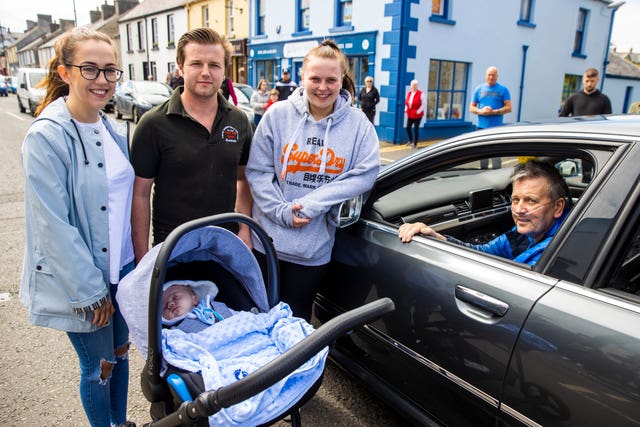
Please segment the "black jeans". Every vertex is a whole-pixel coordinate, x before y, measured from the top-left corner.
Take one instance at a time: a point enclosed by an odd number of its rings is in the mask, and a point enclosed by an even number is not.
[[[407,127],[406,127],[409,140],[409,142],[414,143],[412,144],[417,145],[419,134],[419,129],[420,123],[422,118],[413,119],[409,118],[408,117],[407,123]],[[411,127],[413,126],[414,128],[414,134],[412,137]]]
[[[326,274],[328,264],[317,266],[307,266],[279,260],[279,284],[280,296],[279,300],[287,303],[290,307],[294,316],[302,318],[310,322],[312,313],[312,307],[315,296],[318,290],[322,284]],[[256,250],[252,250],[262,271],[263,277],[266,283],[266,255]]]

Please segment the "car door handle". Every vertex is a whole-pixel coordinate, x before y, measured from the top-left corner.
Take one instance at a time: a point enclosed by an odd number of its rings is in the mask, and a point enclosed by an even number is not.
[[[495,298],[461,285],[456,285],[455,292],[456,298],[470,304],[472,304],[501,317],[505,315],[509,308],[508,304]]]

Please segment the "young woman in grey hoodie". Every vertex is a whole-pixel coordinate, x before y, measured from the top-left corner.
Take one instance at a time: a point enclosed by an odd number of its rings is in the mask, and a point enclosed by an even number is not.
[[[274,104],[265,114],[255,132],[246,172],[254,201],[252,215],[272,238],[280,261],[280,298],[291,306],[294,315],[310,320],[313,298],[323,279],[333,246],[339,204],[369,190],[373,185],[379,169],[379,142],[374,128],[362,111],[352,106],[353,82],[349,76],[347,59],[332,40],[326,40],[306,54],[302,66],[302,84],[287,100]],[[263,261],[263,248],[255,237],[253,242],[259,261]]]

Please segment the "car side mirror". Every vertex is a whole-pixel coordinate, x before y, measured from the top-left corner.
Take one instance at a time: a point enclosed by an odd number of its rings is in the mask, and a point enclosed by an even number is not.
[[[362,208],[363,202],[363,195],[359,195],[351,199],[345,201],[340,204],[339,210],[338,227],[340,228],[344,228],[351,225],[359,220]]]

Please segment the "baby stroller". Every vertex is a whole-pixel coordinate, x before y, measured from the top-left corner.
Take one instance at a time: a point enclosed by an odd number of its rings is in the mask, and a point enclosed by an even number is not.
[[[343,314],[326,323],[273,359],[229,383],[214,389],[206,389],[200,372],[192,372],[169,365],[163,358],[163,339],[161,307],[163,284],[171,280],[210,280],[217,285],[219,292],[216,298],[234,310],[264,313],[273,311],[279,303],[277,255],[269,237],[259,225],[249,217],[238,214],[222,214],[188,222],[175,229],[162,244],[153,248],[133,271],[121,281],[117,296],[121,311],[129,326],[132,338],[147,361],[140,378],[143,395],[151,404],[151,422],[147,426],[169,426],[186,425],[197,426],[224,425],[219,413],[274,389],[285,390],[284,382],[288,381],[297,387],[294,394],[278,395],[274,402],[292,399],[277,413],[273,413],[273,407],[262,408],[260,414],[271,414],[266,421],[257,416],[242,423],[231,420],[228,425],[269,425],[290,414],[293,427],[301,425],[298,409],[312,397],[320,386],[328,346],[341,335],[376,319],[394,310],[394,304],[390,299],[384,298]],[[239,238],[218,225],[237,222],[247,224],[261,241],[266,253],[267,263],[267,284],[263,283],[262,274],[254,256]],[[304,365],[304,374],[288,380]],[[225,326],[226,319],[217,325]]]

